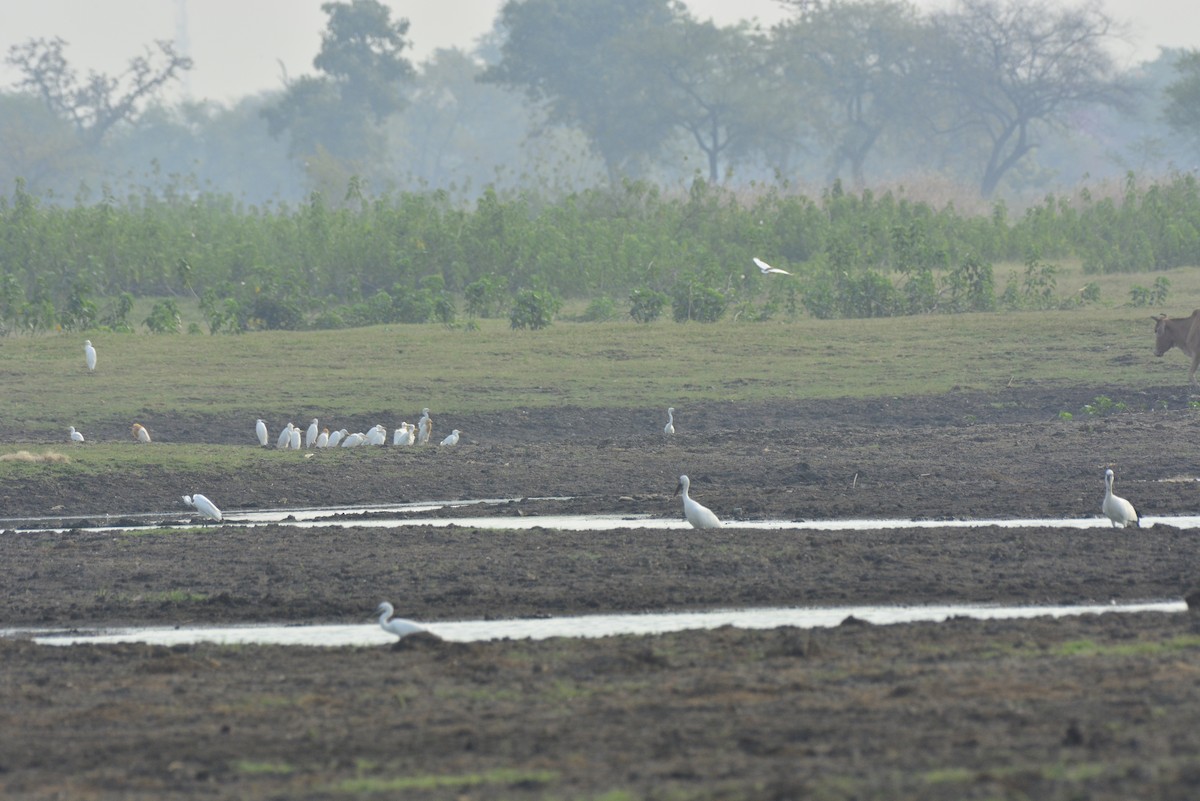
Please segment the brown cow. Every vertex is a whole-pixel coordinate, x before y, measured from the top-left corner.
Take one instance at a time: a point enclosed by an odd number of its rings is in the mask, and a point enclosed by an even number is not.
[[[1168,318],[1165,314],[1152,318],[1156,321],[1155,332],[1156,337],[1155,356],[1162,357],[1173,347],[1177,347],[1192,359],[1189,375],[1189,383],[1195,386],[1197,369],[1200,364],[1200,309],[1196,309],[1189,317],[1179,318]]]

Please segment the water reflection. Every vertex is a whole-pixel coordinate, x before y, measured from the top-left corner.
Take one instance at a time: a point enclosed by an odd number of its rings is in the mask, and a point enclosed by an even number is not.
[[[991,606],[970,604],[915,606],[864,606],[821,608],[775,608],[686,613],[596,615],[535,619],[427,623],[429,629],[448,641],[467,642],[503,639],[541,639],[553,637],[600,637],[629,634],[644,635],[696,629],[710,629],[728,625],[750,629],[765,629],[787,626],[816,628],[836,626],[850,616],[876,624],[891,624],[924,621],[940,622],[953,617],[984,619],[1005,619],[1147,611],[1170,613],[1187,611],[1183,600],[1139,603],[1048,606]],[[162,645],[192,644],[196,643],[293,645],[331,647],[384,645],[395,642],[395,637],[382,631],[376,623],[345,625],[256,625],[204,628],[146,628],[94,631],[0,631],[0,636],[31,636],[38,644],[61,645],[133,642]]]

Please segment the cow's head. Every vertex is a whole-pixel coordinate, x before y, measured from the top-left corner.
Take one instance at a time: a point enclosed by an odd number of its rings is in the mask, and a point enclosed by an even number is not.
[[[1162,358],[1171,348],[1177,344],[1167,325],[1167,315],[1163,314],[1156,317],[1150,318],[1156,321],[1155,330],[1156,339],[1155,348],[1155,355]]]

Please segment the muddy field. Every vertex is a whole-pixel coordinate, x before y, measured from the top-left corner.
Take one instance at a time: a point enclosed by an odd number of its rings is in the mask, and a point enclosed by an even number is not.
[[[427,620],[747,606],[960,601],[1044,603],[1179,599],[1200,585],[1200,544],[1195,531],[1160,525],[1145,529],[949,528],[848,533],[737,529],[739,519],[924,518],[1098,516],[1105,466],[1117,472],[1117,490],[1150,516],[1200,513],[1195,413],[1178,387],[1134,393],[1098,386],[1067,390],[1033,387],[915,399],[676,407],[676,436],[665,438],[659,413],[556,409],[490,417],[435,416],[439,431],[464,430],[458,449],[362,449],[295,456],[248,475],[124,474],[91,479],[32,478],[0,485],[1,627],[43,628],[224,622],[367,622],[377,602],[389,598],[404,616]],[[381,648],[38,646],[20,637],[0,639],[0,796],[7,798],[1027,798],[1192,798],[1200,778],[1200,629],[1190,613],[878,626],[849,621],[834,629],[683,633],[664,636],[458,644],[419,641]],[[179,495],[200,490],[228,510],[443,499],[514,498],[489,510],[498,515],[592,512],[681,516],[674,483],[686,471],[694,495],[727,521],[721,531],[485,531],[468,526],[325,529],[213,526],[182,531],[100,532],[89,527],[116,520],[187,520]],[[245,421],[195,421],[185,430],[166,418],[148,421],[158,447],[183,447]],[[12,518],[44,516],[72,527],[68,533],[14,533]],[[1127,404],[1129,411],[1100,417],[1080,413],[1099,394]]]

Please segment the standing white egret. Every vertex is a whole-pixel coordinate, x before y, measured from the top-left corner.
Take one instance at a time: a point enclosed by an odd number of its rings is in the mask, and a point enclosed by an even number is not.
[[[69,426],[69,435],[70,439],[74,442],[83,442],[85,441],[84,437],[81,432],[77,431],[73,426]]]
[[[134,423],[131,429],[132,436],[140,443],[151,443],[151,438],[147,429],[139,423]]]
[[[398,439],[396,444],[400,446],[412,446],[416,440],[414,434],[415,426],[406,422],[402,422],[401,427],[397,433]]]
[[[283,429],[278,437],[276,445],[277,449],[286,449],[290,447],[291,432],[294,426],[290,421]]]
[[[444,438],[440,444],[443,446],[454,446],[458,444],[461,432],[457,429],[453,429],[450,435]]]
[[[401,427],[394,429],[392,442],[393,446],[397,446],[401,445],[407,431],[405,423],[402,423]]]
[[[291,449],[297,450],[301,449],[301,442],[302,438],[301,431],[298,427],[292,425],[290,432],[288,448]]]
[[[753,261],[759,268],[763,275],[778,274],[787,275],[791,275],[791,273],[782,269],[773,267],[767,263],[756,257],[753,257]]]
[[[210,500],[202,494],[197,493],[191,496],[187,495],[182,496],[184,502],[194,508],[206,517],[218,522],[222,521],[222,514],[219,508]]]
[[[327,443],[328,447],[337,447],[342,439],[347,436],[347,429],[344,428],[337,431],[332,432],[329,437]]]
[[[328,447],[330,434],[329,430],[326,426],[318,436],[314,444],[317,449]]]
[[[340,447],[345,448],[352,448],[362,445],[366,438],[365,434],[361,432],[356,432],[348,435],[341,439]]]
[[[378,446],[382,446],[386,444],[386,428],[379,424],[377,424],[366,432],[365,444]]]
[[[1133,505],[1124,498],[1114,495],[1112,491],[1114,479],[1114,473],[1112,469],[1107,469],[1105,475],[1106,490],[1104,499],[1102,503],[1102,511],[1112,522],[1113,527],[1140,527],[1139,517]]]
[[[379,624],[384,631],[396,635],[402,639],[409,635],[420,632],[427,632],[426,628],[415,622],[400,618],[393,618],[394,608],[389,602],[382,602],[378,607],[375,613],[379,615]]]
[[[266,447],[269,441],[269,434],[264,420],[260,418],[256,420],[255,430],[256,436],[261,446]]]
[[[432,421],[429,415],[429,409],[425,408],[422,412],[422,416],[419,420],[417,426],[416,444],[421,445],[428,444],[432,433]]]
[[[312,448],[319,434],[318,418],[313,418],[310,423],[306,431],[304,443],[304,448]]]
[[[87,369],[93,371],[95,370],[97,357],[96,351],[90,340],[85,340],[84,346],[84,350]]]
[[[675,494],[682,492],[682,500],[685,517],[694,528],[700,529],[721,527],[721,520],[709,509],[689,497],[689,479],[687,475],[680,475]]]
[[[668,435],[673,435],[675,431],[673,423],[673,414],[675,410],[672,406],[667,409],[668,415],[668,421],[664,428],[664,433]]]

